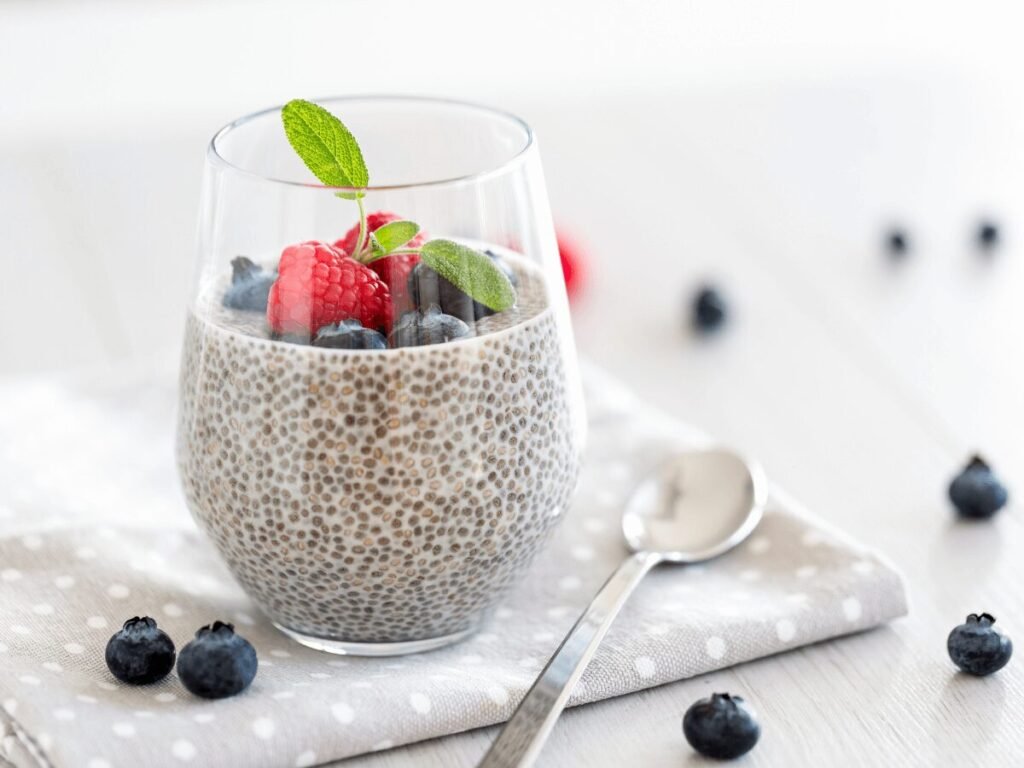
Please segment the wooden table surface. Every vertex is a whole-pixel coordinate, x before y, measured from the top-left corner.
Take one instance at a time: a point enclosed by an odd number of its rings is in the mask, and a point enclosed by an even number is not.
[[[592,260],[589,290],[574,314],[580,351],[631,384],[646,400],[761,458],[772,478],[820,516],[891,558],[906,575],[912,613],[887,627],[565,713],[542,757],[540,766],[679,766],[699,763],[680,735],[680,717],[690,702],[715,690],[745,695],[760,713],[764,738],[743,764],[754,766],[1015,766],[1024,754],[1024,658],[987,680],[956,675],[945,653],[945,635],[970,612],[991,611],[1011,634],[1024,639],[1024,527],[1016,502],[988,524],[957,524],[944,494],[948,481],[972,451],[982,451],[1014,490],[1024,489],[1024,306],[1023,107],[998,89],[943,78],[782,83],[637,95],[606,104],[594,94],[556,103],[521,99],[508,105],[536,124],[557,218],[583,242]],[[213,125],[194,135],[48,146],[27,144],[0,150],[0,246],[8,276],[0,284],[1,371],[9,373],[141,356],[177,345],[188,270],[203,137]],[[496,733],[489,729],[350,760],[352,768],[471,767]],[[733,308],[729,325],[713,339],[695,339],[682,323],[687,294],[705,277],[719,283]],[[882,231],[892,222],[907,227],[912,249],[902,264],[891,263],[881,250]],[[1004,241],[995,254],[979,255],[971,238],[980,216],[991,216],[1003,227]],[[44,295],[64,308],[41,318],[34,309]],[[135,170],[143,160],[156,183],[139,183]]]

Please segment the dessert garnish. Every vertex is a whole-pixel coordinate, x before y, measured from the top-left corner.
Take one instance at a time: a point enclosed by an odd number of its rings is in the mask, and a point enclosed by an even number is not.
[[[949,498],[961,517],[973,519],[989,519],[1008,502],[1008,491],[995,475],[986,461],[975,454],[966,466],[952,481],[948,490]]]
[[[379,329],[390,325],[390,301],[387,287],[375,272],[325,243],[310,241],[285,247],[280,259],[278,277],[270,291],[267,309],[267,321],[274,336],[314,336],[320,328],[348,319],[356,319],[366,328]]]
[[[212,624],[200,628],[193,639],[182,649],[178,659],[177,668],[178,676],[184,686],[192,693],[203,698],[218,699],[232,696],[247,688],[255,677],[258,666],[256,651],[246,639],[235,633],[232,624],[216,621]]]
[[[950,657],[959,669],[967,673],[978,676],[984,676],[994,673],[1006,665],[1012,656],[1013,647],[1012,640],[994,627],[996,619],[988,613],[972,614],[967,616],[965,623],[954,628],[948,637],[947,648]]]
[[[305,334],[313,339],[322,327],[357,318],[364,328],[389,332],[396,319],[412,310],[428,311],[430,306],[414,301],[410,278],[417,266],[430,269],[481,308],[481,315],[504,311],[516,303],[516,290],[510,277],[495,259],[475,249],[452,240],[428,238],[419,225],[389,212],[366,213],[363,203],[370,176],[356,139],[338,118],[320,106],[304,100],[292,100],[282,108],[282,120],[289,143],[316,178],[327,187],[343,187],[335,195],[358,204],[359,224],[332,245],[310,241],[284,249],[277,279],[269,292],[267,319],[274,336]]]
[[[415,253],[393,254],[384,258],[374,260],[369,265],[388,286],[394,310],[394,318],[415,307],[409,294],[408,283],[409,275],[420,260],[419,255]],[[385,225],[402,220],[400,216],[391,212],[379,211],[369,213],[366,218],[366,230],[372,234]],[[350,254],[355,252],[360,232],[360,224],[356,224],[340,239],[333,243],[334,247],[344,253]],[[428,238],[422,230],[405,245],[408,250],[420,247]]]
[[[175,657],[175,646],[170,637],[157,627],[156,621],[149,617],[136,617],[127,620],[121,629],[110,638],[105,649],[105,659],[110,672],[122,682],[135,685],[149,684],[163,679],[174,667]]]
[[[439,307],[444,313],[467,323],[472,323],[485,317],[495,314],[494,310],[475,300],[424,263],[415,263],[408,278],[408,292],[415,306],[424,309],[434,306]],[[517,277],[511,268],[496,254],[490,251],[484,252],[507,277],[514,287],[517,283]]]
[[[760,738],[760,727],[753,712],[746,704],[743,698],[725,693],[714,693],[709,697],[696,701],[685,713],[682,727],[686,739],[697,752],[704,756],[722,760],[734,759],[750,751]]]

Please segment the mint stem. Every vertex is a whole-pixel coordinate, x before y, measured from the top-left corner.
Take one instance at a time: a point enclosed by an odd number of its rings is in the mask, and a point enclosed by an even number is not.
[[[364,249],[364,240],[368,240],[367,225],[367,219],[364,205],[362,197],[357,197],[356,200],[359,211],[359,232],[354,251],[352,255],[357,261],[363,261],[362,257]]]

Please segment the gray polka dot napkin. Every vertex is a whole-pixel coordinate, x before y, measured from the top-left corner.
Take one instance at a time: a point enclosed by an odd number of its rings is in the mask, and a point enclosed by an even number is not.
[[[418,656],[374,660],[336,657],[304,649],[275,631],[243,594],[189,520],[180,497],[171,453],[174,399],[173,377],[125,372],[69,382],[35,380],[0,383],[0,654],[0,766],[289,766],[307,766],[499,722],[506,719],[580,612],[625,553],[618,531],[618,514],[633,485],[675,449],[703,442],[698,434],[644,407],[598,371],[586,370],[590,439],[578,498],[552,543],[479,635],[455,647]],[[572,697],[574,705],[616,696],[877,625],[907,612],[899,575],[879,557],[821,525],[777,492],[758,532],[737,551],[703,567],[663,568],[650,576],[623,612]],[[173,675],[153,686],[129,687],[118,683],[105,668],[102,649],[124,618],[149,613],[182,646],[199,626],[216,619],[231,621],[257,648],[261,667],[252,688],[236,698],[213,702],[193,698]]]

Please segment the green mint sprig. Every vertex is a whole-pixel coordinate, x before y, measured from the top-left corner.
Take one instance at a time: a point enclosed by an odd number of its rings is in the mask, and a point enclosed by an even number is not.
[[[369,235],[373,259],[385,257],[403,246],[416,237],[420,230],[419,226],[415,222],[400,220],[383,225]]]
[[[493,261],[486,255],[476,250],[450,240],[434,239],[424,244],[420,249],[421,261],[477,301],[497,312],[511,307],[516,302],[516,292],[507,275],[495,266]]]
[[[327,186],[340,187],[367,187],[369,176],[359,145],[349,130],[332,114],[316,104],[302,100],[293,100],[282,108],[282,120],[289,143],[314,175]],[[364,192],[345,192],[337,194],[346,199],[356,199],[364,196]]]
[[[289,143],[313,175],[326,186],[350,188],[336,193],[337,197],[356,201],[359,211],[359,233],[352,257],[365,264],[391,255],[419,253],[421,261],[475,300],[495,311],[502,311],[514,305],[516,300],[515,289],[508,277],[488,256],[476,250],[452,241],[439,239],[429,241],[418,248],[404,248],[421,230],[415,222],[402,220],[389,223],[368,234],[363,191],[369,184],[369,174],[360,148],[354,136],[336,116],[313,102],[297,99],[289,102],[282,108],[282,121]]]

